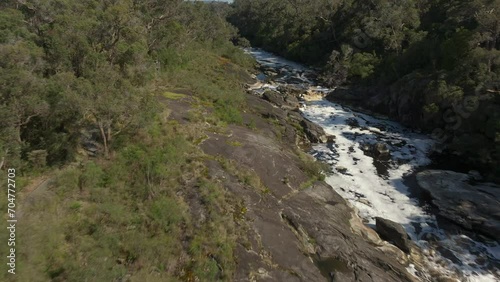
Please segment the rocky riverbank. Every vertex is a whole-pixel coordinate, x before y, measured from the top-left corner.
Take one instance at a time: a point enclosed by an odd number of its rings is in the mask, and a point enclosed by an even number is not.
[[[210,175],[230,192],[240,208],[237,214],[239,227],[247,235],[237,239],[236,258],[237,265],[234,281],[416,281],[406,269],[408,257],[395,247],[381,240],[375,231],[365,226],[351,205],[323,181],[311,172],[314,160],[300,151],[297,147],[307,147],[316,142],[329,142],[328,137],[321,128],[302,117],[298,112],[280,107],[249,93],[246,99],[250,109],[244,114],[244,126],[231,125],[223,132],[206,132],[207,138],[200,145],[204,152],[213,157],[205,161]],[[190,101],[183,99],[168,102],[174,118],[180,122],[188,120]]]
[[[443,144],[439,149],[445,158],[454,160],[449,163],[455,166],[457,162],[464,166],[470,166],[480,171],[489,181],[500,183],[500,161],[498,139],[495,132],[494,117],[500,108],[498,97],[485,90],[479,91],[476,96],[464,97],[459,101],[443,98],[436,100],[426,87],[431,82],[430,78],[410,77],[390,87],[366,87],[362,86],[340,87],[329,92],[326,98],[330,101],[362,110],[371,114],[382,114],[410,128],[418,129],[427,132]],[[440,109],[430,107],[431,104]]]

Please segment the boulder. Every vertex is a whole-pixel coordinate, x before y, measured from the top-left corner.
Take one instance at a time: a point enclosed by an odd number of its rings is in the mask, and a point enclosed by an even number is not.
[[[412,244],[411,240],[402,225],[399,224],[390,220],[379,217],[376,217],[376,230],[380,237],[385,240],[391,242],[400,249],[406,253],[410,253],[411,248]]]
[[[284,102],[285,103],[283,95],[278,92],[272,91],[265,91],[262,96],[264,99],[279,107],[283,106]]]
[[[325,132],[322,127],[321,127],[306,119],[301,119],[300,124],[309,140],[313,143],[325,143],[329,140],[328,139]]]
[[[355,128],[360,127],[359,121],[355,118],[349,118],[347,119],[346,120],[346,124],[350,126],[351,127]]]
[[[306,90],[302,88],[296,86],[290,85],[280,85],[277,90],[282,93],[286,95],[296,96],[294,97],[299,98],[302,96],[306,93]]]
[[[299,100],[294,96],[293,95],[285,94],[280,93],[280,92],[268,90],[263,93],[262,98],[270,102],[278,107],[285,109],[292,110],[298,109],[300,106]]]
[[[348,169],[342,166],[337,166],[336,169],[339,173],[344,174],[346,174],[348,170],[346,170]]]
[[[336,142],[336,136],[334,135],[327,135],[327,143],[331,144]]]
[[[390,152],[386,144],[384,143],[380,143],[380,142],[373,145],[372,150],[373,155],[378,158],[386,158],[390,156]]]
[[[267,76],[271,77],[276,76],[279,74],[273,71],[264,71],[263,73]]]
[[[416,177],[418,185],[424,190],[428,192],[434,205],[438,207],[440,215],[454,222],[467,229],[476,231],[500,242],[500,187],[491,183],[479,183],[471,184],[471,175],[449,171],[435,170],[427,170],[418,173]]]

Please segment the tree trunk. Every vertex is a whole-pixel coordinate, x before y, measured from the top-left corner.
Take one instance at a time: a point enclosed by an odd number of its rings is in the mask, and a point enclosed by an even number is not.
[[[2,169],[5,161],[5,156],[1,158],[3,159],[0,161],[0,171]]]
[[[19,143],[22,143],[21,134],[21,126],[17,126],[16,129],[16,138]]]
[[[112,137],[111,128],[111,124],[108,124],[107,129],[107,141],[110,142],[111,142]]]
[[[2,169],[5,163],[5,159],[8,154],[9,150],[10,149],[6,149],[4,155],[1,160],[0,163],[0,170]]]
[[[106,158],[109,158],[109,150],[107,140],[107,138],[104,127],[102,123],[103,122],[99,122],[99,127],[101,134],[101,136],[103,140],[104,150],[104,154]]]

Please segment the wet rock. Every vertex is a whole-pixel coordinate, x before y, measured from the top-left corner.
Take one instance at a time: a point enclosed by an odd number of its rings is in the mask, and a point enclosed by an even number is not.
[[[354,128],[360,127],[359,121],[357,119],[353,118],[350,118],[346,119],[346,124],[352,127],[356,127]]]
[[[330,143],[335,143],[336,139],[336,136],[332,135],[327,135],[327,141],[326,143],[332,144]]]
[[[372,148],[373,155],[378,158],[387,158],[390,156],[390,152],[386,144],[382,143],[376,143]]]
[[[412,244],[410,239],[404,228],[399,224],[390,220],[379,217],[376,217],[376,229],[381,238],[391,242],[400,249],[406,253],[410,252]]]
[[[384,143],[379,142],[379,143],[372,144],[366,143],[360,145],[361,150],[363,150],[365,154],[366,155],[372,157],[375,161],[379,163],[378,165],[383,165],[385,166],[387,162],[390,158],[390,151],[387,145]]]
[[[432,170],[427,170],[417,174],[416,178],[419,186],[430,194],[433,204],[438,207],[440,215],[458,224],[467,229],[476,231],[500,242],[500,187],[490,183],[480,183],[474,185],[470,183],[470,175],[450,171]]]
[[[271,77],[276,76],[279,74],[273,71],[264,71],[264,73],[265,75]]]
[[[347,173],[347,168],[343,167],[344,166],[339,166],[335,168],[337,169],[336,170],[340,173],[344,174]]]
[[[370,145],[371,144],[369,144],[363,143],[365,144],[360,144],[361,151],[362,150],[365,152],[369,152],[371,148]]]
[[[370,207],[372,207],[372,204],[366,199],[360,198],[362,199],[358,199],[357,201],[366,205]]]
[[[260,68],[262,72],[263,73],[268,76],[276,76],[279,74],[276,71],[276,69],[272,67],[268,66],[261,66],[261,68]]]
[[[259,74],[255,76],[255,80],[256,79],[260,81],[266,81],[267,77],[264,73],[259,73]]]
[[[301,98],[306,92],[306,90],[302,88],[296,86],[290,85],[280,85],[277,90],[284,94],[285,95],[295,96],[297,98]]]
[[[313,143],[326,143],[328,140],[325,132],[322,127],[306,119],[301,119],[300,124],[309,140]]]

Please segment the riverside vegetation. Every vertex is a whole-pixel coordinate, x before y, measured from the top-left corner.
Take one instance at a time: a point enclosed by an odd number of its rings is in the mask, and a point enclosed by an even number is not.
[[[446,151],[458,161],[481,170],[491,180],[499,180],[500,169],[500,79],[498,70],[500,63],[500,2],[487,0],[419,0],[399,1],[385,0],[367,1],[345,0],[326,1],[322,0],[303,1],[255,0],[236,0],[230,20],[252,44],[294,60],[317,66],[322,70],[321,78],[326,86],[350,86],[346,88],[340,87],[327,98],[385,114],[406,125],[433,132],[435,136],[446,144]]]

